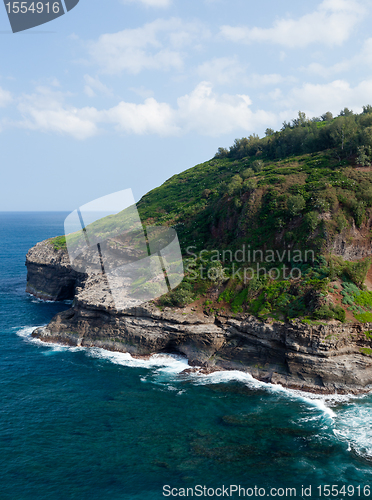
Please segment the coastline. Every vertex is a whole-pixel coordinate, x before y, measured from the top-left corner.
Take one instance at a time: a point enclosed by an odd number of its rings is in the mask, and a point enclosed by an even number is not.
[[[190,307],[161,309],[150,303],[121,312],[116,310],[103,276],[95,274],[72,276],[65,251],[55,249],[47,240],[38,244],[29,251],[26,262],[28,270],[28,293],[32,294],[36,276],[38,285],[47,295],[56,297],[64,295],[64,299],[74,299],[71,308],[56,315],[47,326],[36,330],[33,335],[43,341],[60,343],[71,346],[98,347],[115,352],[124,352],[135,356],[146,357],[160,353],[179,354],[189,359],[190,368],[199,367],[207,372],[225,370],[238,370],[249,374],[257,380],[281,385],[286,388],[321,394],[355,394],[366,393],[372,390],[372,358],[368,353],[372,346],[372,340],[364,333],[372,330],[372,324],[351,324],[334,321],[317,324],[307,324],[296,319],[285,323],[276,321],[261,321],[252,316],[224,314],[208,315]],[[66,285],[68,281],[70,295],[66,296]]]

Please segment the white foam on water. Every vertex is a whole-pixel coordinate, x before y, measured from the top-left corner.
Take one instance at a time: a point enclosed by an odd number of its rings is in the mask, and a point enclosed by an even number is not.
[[[32,333],[39,327],[24,327],[16,329],[16,334],[25,340],[44,347],[48,347],[48,350],[56,353],[66,351],[84,351],[90,357],[107,360],[115,364],[131,367],[136,367],[152,369],[156,368],[158,372],[170,375],[177,375],[189,367],[187,359],[179,355],[167,354],[156,354],[152,355],[147,358],[134,358],[128,353],[114,352],[96,347],[92,348],[88,347],[67,346],[53,342],[44,342],[37,338],[32,337]]]
[[[178,374],[189,367],[187,359],[179,355],[163,354],[154,354],[147,358],[134,358],[128,353],[115,352],[109,351],[99,348],[86,348],[87,355],[95,358],[108,360],[115,364],[123,366],[139,368],[157,369],[157,371],[166,374],[173,375]]]
[[[197,385],[207,385],[223,383],[234,382],[241,382],[253,389],[261,388],[259,387],[266,384],[255,379],[248,373],[236,370],[225,371],[219,371],[213,372],[209,374],[204,374],[198,371],[193,373],[189,373],[189,377],[192,382]]]
[[[174,380],[181,373],[189,367],[187,359],[179,355],[161,354],[155,354],[146,358],[134,358],[128,353],[114,352],[95,347],[91,348],[79,347],[72,347],[54,343],[48,343],[32,337],[32,332],[38,327],[25,327],[18,330],[17,334],[25,339],[34,343],[48,348],[46,355],[68,350],[75,351],[79,351],[84,350],[88,356],[100,359],[104,359],[118,365],[137,368],[146,368],[153,371],[154,370],[169,382]],[[235,381],[243,383],[249,388],[253,390],[261,389],[270,392],[279,393],[283,396],[301,400],[311,406],[316,408],[324,415],[334,419],[335,414],[331,408],[325,402],[346,402],[351,396],[309,394],[298,390],[287,389],[280,385],[263,382],[253,378],[249,373],[236,370],[224,371],[218,371],[208,374],[203,374],[198,371],[186,374],[187,379],[192,383],[198,385],[205,385],[235,382]],[[148,377],[141,377],[141,381],[146,382]]]
[[[46,303],[55,304],[56,302],[52,300],[43,299],[29,294],[27,296],[32,303]]]
[[[14,327],[14,330],[16,330],[16,334],[21,337],[25,339],[28,339],[36,328],[39,328],[37,327],[21,327],[23,328],[18,327]]]
[[[326,424],[338,439],[347,443],[348,449],[366,457],[372,458],[372,405],[369,404],[368,395],[322,395],[284,388],[283,386],[259,381],[253,378],[250,374],[235,370],[214,372],[210,374],[203,374],[198,371],[194,372],[182,373],[185,369],[190,368],[187,359],[181,356],[166,354],[155,354],[147,358],[134,358],[128,353],[111,352],[100,348],[71,347],[52,343],[46,343],[32,336],[32,332],[38,327],[22,327],[15,332],[25,340],[47,348],[43,354],[59,353],[67,350],[74,351],[84,351],[87,356],[108,361],[121,366],[137,368],[144,368],[156,374],[155,380],[151,377],[150,382],[166,386],[167,390],[172,391],[177,395],[181,395],[186,391],[177,389],[177,381],[185,379],[195,385],[207,385],[240,382],[252,390],[258,389],[284,396],[286,398],[303,402],[310,408],[321,414],[310,414],[302,420],[316,420],[326,417]],[[140,378],[142,382],[147,382],[149,378],[145,375]]]
[[[282,395],[291,399],[298,399],[304,402],[308,405],[317,409],[323,414],[331,418],[335,418],[335,413],[328,405],[329,403],[344,402],[348,401],[351,397],[355,398],[355,395],[323,395],[308,393],[300,390],[288,389],[278,384],[274,384],[263,382],[253,378],[250,374],[243,372],[230,370],[232,371],[224,371],[216,372],[206,375],[198,373],[190,374],[194,383],[205,385],[231,382],[235,381],[244,383],[248,387],[254,389],[260,389]]]
[[[17,329],[15,333],[20,337],[24,339],[25,341],[41,345],[49,346],[53,345],[52,343],[45,343],[40,340],[36,338],[32,337],[32,333],[39,327],[22,327],[24,328]],[[56,346],[56,344],[54,344],[54,346]]]
[[[39,346],[40,347],[44,347],[49,348],[42,353],[45,355],[49,355],[55,353],[69,351],[80,351],[85,349],[81,347],[67,346],[63,344],[59,344],[54,342],[46,342],[42,341],[38,338],[32,337],[32,333],[38,328],[43,327],[47,325],[43,325],[41,326],[25,327],[17,329],[15,333],[26,341]]]
[[[334,428],[334,433],[337,438],[348,443],[348,449],[349,451],[353,450],[360,455],[370,459],[372,458],[372,405],[368,401],[364,401],[362,405],[361,402],[352,404],[338,410],[336,416]]]

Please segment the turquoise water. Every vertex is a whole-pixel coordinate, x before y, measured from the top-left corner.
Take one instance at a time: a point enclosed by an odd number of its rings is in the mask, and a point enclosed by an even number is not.
[[[68,304],[43,303],[25,294],[26,274],[24,263],[26,251],[37,242],[63,232],[64,213],[0,213],[1,242],[0,251],[0,500],[77,500],[161,499],[164,484],[179,488],[192,488],[200,484],[212,488],[231,485],[265,488],[265,496],[274,488],[296,488],[296,498],[310,498],[301,494],[301,486],[312,486],[312,498],[320,498],[315,487],[326,484],[362,486],[372,484],[372,397],[311,398],[307,395],[256,382],[248,376],[237,372],[227,372],[204,376],[181,374],[188,362],[181,358],[155,356],[149,361],[135,361],[128,355],[42,344],[30,337],[33,328],[47,323],[57,312],[67,308]],[[211,490],[209,498],[219,498]],[[350,498],[347,493],[336,498]]]

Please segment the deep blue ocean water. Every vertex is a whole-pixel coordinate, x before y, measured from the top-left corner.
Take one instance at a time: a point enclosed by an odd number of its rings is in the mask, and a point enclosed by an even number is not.
[[[313,485],[311,498],[327,498],[316,493],[318,485],[361,486],[360,498],[369,498],[363,487],[372,483],[372,397],[316,398],[260,383],[241,373],[227,372],[205,376],[181,374],[187,360],[155,356],[149,361],[137,361],[124,354],[109,353],[99,349],[89,350],[42,344],[30,337],[33,328],[47,323],[58,311],[67,308],[68,304],[43,303],[25,294],[26,277],[25,254],[38,241],[63,233],[64,213],[0,213],[0,477],[0,500],[106,500],[175,498],[163,496],[163,485],[175,488],[192,488],[199,485],[211,488],[233,485],[264,488],[266,498],[272,488],[296,488],[296,498],[310,498],[301,493],[301,486]],[[350,490],[331,498],[358,498],[358,489]],[[210,489],[208,498],[218,498]]]

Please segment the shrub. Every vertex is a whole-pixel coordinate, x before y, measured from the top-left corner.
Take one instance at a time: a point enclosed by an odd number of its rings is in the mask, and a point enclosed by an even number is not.
[[[324,198],[318,197],[315,202],[315,208],[319,210],[322,213],[328,212],[330,209],[330,205]]]
[[[343,213],[342,212],[336,216],[335,219],[337,231],[340,233],[348,226],[347,220]]]
[[[227,191],[230,196],[232,195],[242,188],[243,180],[240,176],[241,175],[234,175],[230,183],[228,184]]]
[[[304,199],[302,195],[293,195],[288,198],[287,202],[287,206],[289,213],[292,217],[299,214],[299,213],[303,211],[306,205],[305,199]]]
[[[245,179],[251,177],[253,177],[255,174],[253,169],[252,168],[248,168],[242,172],[242,177]]]
[[[340,306],[338,305],[337,304],[334,308],[334,315],[335,319],[340,321],[341,322],[345,322],[346,316],[345,310]]]
[[[263,165],[264,165],[262,160],[256,160],[252,163],[252,167],[253,169],[256,173],[261,171],[263,169]]]
[[[256,189],[257,187],[257,180],[253,178],[248,178],[250,179],[246,179],[243,184],[243,189],[247,190],[245,191],[250,191]]]
[[[307,227],[307,228],[310,232],[314,232],[319,222],[319,214],[313,210],[305,215],[305,223]]]
[[[359,287],[363,285],[366,275],[371,264],[371,258],[368,258],[363,261],[355,262],[345,262],[344,270],[345,274],[353,283]]]
[[[315,311],[314,310],[313,317],[316,319],[327,319],[325,320],[335,319],[339,321],[344,322],[346,318],[346,314],[344,310],[341,306],[337,305],[336,306],[328,305],[322,305],[322,306]]]
[[[195,300],[195,297],[193,292],[193,288],[191,284],[186,282],[182,282],[178,287],[167,294],[163,296],[159,299],[160,304],[164,306],[169,306],[184,307]]]
[[[365,202],[361,201],[352,200],[351,207],[352,212],[354,217],[356,226],[360,227],[363,222],[365,215],[365,211],[366,205],[365,207]]]

